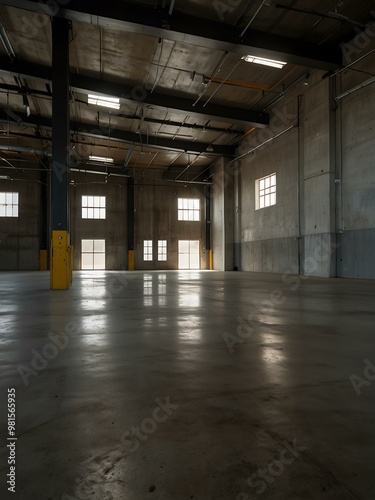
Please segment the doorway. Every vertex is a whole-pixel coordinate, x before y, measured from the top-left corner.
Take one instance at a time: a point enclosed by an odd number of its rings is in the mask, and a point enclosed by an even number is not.
[[[81,270],[105,270],[105,240],[103,239],[98,240],[88,239],[81,239]]]
[[[180,270],[195,269],[193,270],[200,269],[199,240],[178,240],[178,267]]]

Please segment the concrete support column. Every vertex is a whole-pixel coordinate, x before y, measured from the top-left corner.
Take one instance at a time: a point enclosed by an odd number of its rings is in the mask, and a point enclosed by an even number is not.
[[[205,187],[206,206],[205,209],[206,235],[206,239],[205,248],[208,253],[209,257],[209,264],[208,269],[212,270],[214,269],[213,264],[213,251],[212,246],[211,223],[211,215],[212,195],[211,184]]]
[[[135,213],[134,215],[135,206],[134,183],[134,179],[129,177],[128,182],[128,194],[127,198],[128,202],[128,259],[128,271],[134,271],[135,267],[135,263],[134,242],[135,238],[134,233],[134,219]]]
[[[233,270],[234,248],[234,200],[233,185],[234,179],[230,163],[223,159],[221,159],[213,177],[213,212],[212,216],[213,252],[213,268],[216,270],[222,270],[224,271]]]
[[[232,271],[234,266],[234,188],[233,190],[234,181],[232,169],[232,165],[229,160],[224,160],[224,171],[225,175],[224,194],[224,230],[225,236],[224,240],[225,248],[225,255],[224,262],[225,266],[224,271]]]
[[[328,79],[319,82],[306,96],[304,104],[304,169],[303,173],[304,209],[303,231],[304,237],[303,254],[301,264],[301,272],[306,275],[324,277],[336,277],[336,239],[335,216],[335,114],[332,107],[333,79]]]
[[[53,93],[52,116],[53,142],[52,149],[53,156],[51,178],[51,228],[52,232],[51,249],[51,289],[68,289],[71,283],[72,276],[71,263],[70,227],[69,206],[69,186],[70,182],[69,169],[70,134],[69,97],[69,34],[70,26],[69,21],[55,17],[52,21],[52,69]]]
[[[236,167],[237,169],[233,178],[233,185],[234,207],[234,266],[237,270],[241,270],[241,240],[242,236],[241,219],[241,172],[240,168]]]
[[[49,163],[47,158],[41,161],[41,166],[45,169],[41,171],[40,180],[41,184],[40,207],[41,205],[40,215],[40,270],[45,272],[48,268],[48,242],[49,238],[48,223],[48,187],[49,175],[48,177]]]

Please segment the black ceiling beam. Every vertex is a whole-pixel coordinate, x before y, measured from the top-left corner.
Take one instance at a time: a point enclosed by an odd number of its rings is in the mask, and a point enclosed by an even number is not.
[[[113,113],[112,116],[119,118],[142,121],[146,123],[159,124],[159,125],[172,126],[178,128],[197,130],[207,132],[214,132],[231,135],[240,136],[244,135],[246,131],[240,130],[236,130],[229,128],[223,128],[215,127],[207,125],[200,125],[196,123],[180,122],[169,120],[158,119],[138,116],[139,115],[128,115],[121,113],[117,115]]]
[[[194,100],[172,96],[155,92],[151,93],[145,89],[124,84],[119,84],[73,74],[71,74],[71,89],[84,94],[92,93],[120,98],[122,103],[142,104],[164,112],[168,109],[173,112],[210,121],[226,122],[259,128],[266,128],[269,123],[269,114],[261,112],[249,111],[242,108],[236,108],[210,103],[203,108],[203,102],[194,108]],[[10,62],[6,56],[0,56],[0,73],[15,76],[20,76],[26,79],[44,82],[51,82],[52,71],[50,67],[30,63],[23,61]]]
[[[0,90],[4,90],[8,92],[13,92],[16,94],[24,96],[34,95],[38,96],[42,96],[51,97],[51,95],[48,91],[34,90],[30,89],[26,87],[21,87],[14,85],[0,83]]]
[[[193,154],[207,154],[207,156],[222,156],[232,158],[235,156],[235,147],[227,146],[212,145],[213,151],[207,152],[208,144],[191,141],[175,140],[158,137],[149,137],[149,141],[147,144],[147,137],[134,133],[116,129],[110,131],[110,140],[130,144],[134,144],[145,148],[149,147],[171,151],[183,152]],[[25,113],[14,113],[8,114],[6,110],[0,109],[0,123],[5,123],[16,124],[20,127],[42,129],[52,131],[52,120],[47,118],[36,116],[31,116],[27,117]],[[104,129],[100,129],[94,125],[71,122],[70,127],[71,133],[88,137],[108,140],[108,135]],[[16,121],[15,117],[19,118]]]
[[[248,54],[282,60],[292,64],[327,70],[334,70],[341,66],[342,58],[340,48],[336,45],[319,45],[273,34],[249,29],[241,39],[241,29],[232,25],[184,14],[175,10],[171,17],[164,11],[157,10],[152,7],[133,3],[125,0],[113,0],[109,2],[94,2],[90,0],[70,0],[66,6],[50,7],[45,3],[38,0],[2,0],[1,4],[53,16],[56,15],[71,20],[120,31],[124,31],[191,44],[197,46],[236,53],[243,55]]]
[[[253,111],[249,111],[243,108],[236,108],[210,103],[203,108],[203,102],[197,106],[193,107],[194,100],[172,96],[167,94],[153,93],[144,90],[144,98],[137,104],[144,104],[150,106],[154,109],[164,111],[168,109],[174,112],[200,119],[210,120],[222,122],[236,123],[245,126],[253,126],[259,128],[266,128],[269,124],[269,115],[265,113]],[[90,93],[106,95],[117,97],[124,101],[138,102],[124,96],[132,96],[134,89],[132,86],[103,81],[72,74],[72,90],[86,94]]]
[[[224,133],[230,135],[241,136],[246,133],[242,130],[235,130],[231,128],[222,128],[203,125],[200,125],[196,123],[187,123],[153,118],[143,117],[136,115],[129,115],[125,113],[113,114],[111,115],[116,118],[142,121],[147,123],[184,128],[186,129],[197,130],[207,132],[213,132]],[[4,84],[0,83],[0,92],[3,90],[13,92],[18,95],[32,95],[48,97],[52,97],[52,92],[31,89],[27,87],[22,87],[21,89],[15,85]],[[83,104],[87,104],[87,102],[76,99],[76,102]]]

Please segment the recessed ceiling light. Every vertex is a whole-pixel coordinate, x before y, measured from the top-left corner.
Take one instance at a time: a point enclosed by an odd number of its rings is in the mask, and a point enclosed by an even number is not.
[[[287,63],[282,61],[266,59],[267,58],[262,58],[250,55],[247,55],[242,57],[243,60],[247,62],[273,67],[278,69],[282,69]]]
[[[89,94],[88,97],[88,103],[94,105],[106,107],[119,110],[121,105],[120,104],[120,100],[117,98],[98,96]]]
[[[108,158],[97,156],[89,156],[89,160],[92,161],[100,162],[105,163],[114,163],[114,159],[112,158]]]

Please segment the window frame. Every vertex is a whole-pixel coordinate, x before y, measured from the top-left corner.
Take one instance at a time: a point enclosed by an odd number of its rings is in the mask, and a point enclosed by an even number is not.
[[[200,240],[178,240],[178,270],[199,270],[200,268],[201,249],[200,248]],[[188,267],[181,265],[183,256],[187,257],[188,261]],[[197,266],[192,266],[193,257],[197,257]],[[192,252],[193,247],[197,248],[197,252]]]
[[[178,198],[178,221],[195,222],[201,222],[201,207],[200,198]]]
[[[158,262],[166,262],[167,260],[167,249],[168,247],[167,240],[158,240]]]
[[[143,261],[146,262],[152,262],[153,260],[153,240],[143,240]]]
[[[255,211],[260,210],[274,206],[277,204],[277,176],[276,171],[272,173],[259,179],[256,179],[255,184]]]
[[[19,205],[20,205],[19,201],[20,195],[19,197],[19,192],[0,192],[0,218],[19,218]],[[4,208],[4,215],[2,212]],[[11,200],[8,199],[11,198]]]
[[[102,238],[81,238],[81,270],[85,270],[89,271],[96,270],[106,270],[106,240]],[[95,255],[104,255],[104,267],[95,267]],[[84,267],[83,260],[83,255],[92,255],[92,263],[93,261],[92,267]],[[92,250],[88,251],[83,249],[84,247],[84,242],[92,242]],[[104,241],[104,251],[100,251],[96,250],[96,246],[100,242],[101,245]]]
[[[106,220],[106,211],[107,207],[106,202],[106,196],[90,195],[82,195],[81,200],[81,215],[82,219],[87,220]],[[97,214],[98,216],[94,215]]]

